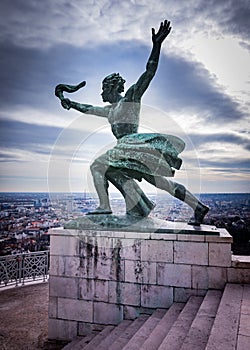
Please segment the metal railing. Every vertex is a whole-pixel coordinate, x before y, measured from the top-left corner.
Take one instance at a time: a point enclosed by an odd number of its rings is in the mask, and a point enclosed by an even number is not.
[[[40,252],[26,253],[11,255],[0,257],[0,289],[7,286],[12,285],[18,286],[27,284],[36,281],[41,281],[45,282],[48,278],[49,260],[49,251],[42,251]]]

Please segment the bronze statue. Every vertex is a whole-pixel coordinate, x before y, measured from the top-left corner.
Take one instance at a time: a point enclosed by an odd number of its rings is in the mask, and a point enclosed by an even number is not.
[[[156,72],[162,44],[171,31],[170,22],[166,20],[162,22],[157,33],[152,28],[152,37],[153,47],[144,72],[137,81],[126,92],[124,96],[120,95],[124,90],[125,80],[117,73],[110,74],[102,81],[102,98],[104,102],[109,102],[109,106],[97,107],[91,105],[78,103],[63,97],[63,92],[73,92],[84,86],[86,81],[74,86],[61,84],[56,87],[56,96],[60,98],[63,108],[68,109],[72,108],[86,114],[91,114],[107,118],[111,126],[112,132],[117,139],[117,145],[96,159],[91,166],[91,170],[95,186],[100,202],[99,206],[93,211],[88,213],[88,215],[102,214],[107,215],[112,213],[108,193],[108,184],[109,180],[121,192],[125,200],[127,217],[140,218],[147,217],[154,207],[154,203],[148,199],[135,180],[141,181],[143,179],[160,189],[165,190],[173,196],[188,204],[194,211],[194,218],[188,224],[195,225],[200,225],[209,209],[203,204],[182,185],[168,179],[174,176],[174,169],[180,169],[182,161],[177,155],[184,150],[185,144],[180,138],[171,135],[152,133],[138,133],[141,98],[148,87]]]

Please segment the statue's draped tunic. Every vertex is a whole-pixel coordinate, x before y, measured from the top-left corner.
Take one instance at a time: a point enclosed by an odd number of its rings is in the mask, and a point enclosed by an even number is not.
[[[176,169],[180,169],[182,161],[178,156],[183,150],[185,146],[184,141],[177,137],[172,135],[157,133],[138,133],[139,118],[140,110],[140,104],[135,102],[131,103],[126,102],[126,97],[123,97],[118,103],[109,107],[108,116],[108,120],[111,126],[112,132],[117,139],[117,144],[110,150],[109,150],[94,161],[98,163],[108,170],[109,167],[122,169],[123,172],[133,173],[133,177],[141,181],[144,174],[155,176],[173,177]]]
[[[177,155],[184,150],[185,144],[180,138],[172,135],[153,133],[137,133],[124,136],[117,141],[117,145],[100,157],[96,160],[101,162],[103,166],[108,167],[120,168],[124,170],[133,171],[136,178],[140,181],[143,177],[143,174],[157,176],[174,177],[174,169],[180,169],[182,161]]]

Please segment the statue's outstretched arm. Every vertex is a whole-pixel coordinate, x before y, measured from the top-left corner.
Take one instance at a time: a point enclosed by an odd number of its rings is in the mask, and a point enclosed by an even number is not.
[[[76,102],[64,97],[63,92],[65,92],[72,93],[77,91],[81,88],[86,85],[86,81],[84,81],[77,85],[72,85],[60,84],[56,86],[55,90],[55,94],[61,101],[61,103],[62,107],[68,110],[72,108],[81,112],[82,113],[91,114],[103,117],[108,117],[108,109],[104,107],[97,107],[87,104],[83,104]]]
[[[161,22],[158,32],[156,33],[154,28],[152,28],[152,39],[153,45],[152,50],[146,65],[146,70],[140,77],[136,83],[131,88],[133,88],[137,98],[141,98],[141,97],[146,90],[154,76],[156,72],[158,65],[160,54],[161,46],[163,42],[169,34],[171,30],[170,21],[165,20],[164,22]],[[129,92],[130,89],[127,91]]]

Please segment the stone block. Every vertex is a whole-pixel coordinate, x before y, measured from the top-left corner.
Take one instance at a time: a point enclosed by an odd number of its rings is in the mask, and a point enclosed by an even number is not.
[[[138,239],[127,239],[127,240],[123,242],[123,244],[121,252],[121,257],[122,259],[131,260],[140,260],[141,258],[141,245],[142,241]]]
[[[175,264],[171,264],[157,263],[157,284],[166,286],[183,287],[190,288],[191,286],[191,265]]]
[[[131,232],[125,232],[125,236],[124,236],[126,240],[131,238],[134,239],[144,240],[145,239],[150,239],[150,233],[144,232],[139,232],[133,231]]]
[[[168,308],[172,305],[173,301],[173,288],[169,287],[161,286],[146,285],[142,285],[141,288],[141,305],[142,307],[155,308]]]
[[[250,341],[250,336],[246,336],[242,335],[239,334],[237,340],[237,350],[244,350],[248,349]]]
[[[246,284],[250,284],[250,271],[249,269],[227,268],[228,282],[231,283],[237,283]]]
[[[79,321],[86,322],[93,322],[93,302],[91,301],[79,300],[62,298],[58,298],[58,318],[69,320]]]
[[[198,266],[194,265],[196,266],[192,266],[192,288],[197,290],[198,289],[208,289],[209,281],[208,271],[208,267],[206,266]]]
[[[232,255],[231,252],[231,244],[223,243],[211,243],[213,242],[209,243],[209,266],[213,266],[230,267],[231,265],[231,259]]]
[[[90,334],[97,333],[101,332],[105,327],[105,325],[96,324],[92,323],[82,322],[78,322],[78,336],[86,336]]]
[[[171,233],[160,233],[154,232],[156,233],[152,233],[150,238],[153,240],[166,241],[175,241],[177,238],[177,234]]]
[[[186,303],[190,297],[191,296],[205,296],[207,292],[207,290],[200,289],[196,290],[188,288],[174,288],[174,302],[179,302]]]
[[[177,240],[180,241],[197,242],[205,242],[205,235],[201,234],[178,234],[177,236]]]
[[[156,263],[152,262],[141,262],[140,260],[134,261],[125,260],[125,281],[128,282],[139,283],[143,283],[156,284]]]
[[[208,243],[202,242],[193,242],[181,241],[177,241],[175,242],[174,243],[174,263],[177,264],[182,264],[203,265],[208,265]]]
[[[244,256],[232,255],[232,267],[241,268],[248,268],[250,271],[250,256]]]
[[[140,316],[140,312],[139,312],[138,308],[130,306],[125,305],[124,308],[124,319],[129,320],[133,320],[139,317]]]
[[[48,339],[53,339],[69,341],[73,339],[77,336],[77,322],[75,321],[64,320],[54,319],[49,319],[48,322]]]
[[[109,297],[108,293],[109,291],[109,282],[104,280],[94,280],[94,300],[99,301],[108,302],[108,297]]]
[[[58,235],[51,235],[50,250],[50,254],[53,255],[75,256],[78,255],[78,251],[79,239],[77,236],[72,236],[62,235],[64,236]]]
[[[141,296],[141,289],[140,284],[130,283],[118,283],[114,281],[110,281],[109,284],[109,302],[112,303],[128,305],[136,306],[140,306]]]
[[[54,276],[50,276],[49,281],[49,290],[50,296],[61,297],[75,299],[79,298],[78,297],[78,280],[75,278],[71,278]]]
[[[92,300],[108,302],[108,285],[109,281],[104,280],[84,279],[79,279],[79,298],[85,300]]]
[[[241,314],[240,317],[240,321],[239,334],[241,335],[248,336],[250,341],[250,314]]]
[[[94,308],[93,306],[94,312],[94,317],[93,322],[95,323],[115,325],[119,323],[123,320],[123,306],[109,303],[99,302],[94,302]]]
[[[205,238],[206,242],[229,243],[233,243],[233,239],[231,235],[229,234],[227,230],[222,228],[218,228],[217,230],[219,231],[219,236],[207,235]]]
[[[82,272],[82,270],[80,267],[80,258],[78,257],[61,256],[59,257],[58,258],[58,274],[59,276],[76,277],[80,277]]]
[[[80,266],[76,275],[82,278],[94,279],[109,280],[114,280],[118,279],[120,280],[124,280],[124,261],[119,258],[115,258],[111,259],[107,258],[99,258],[95,260],[93,256],[89,257],[80,257],[79,259],[80,263],[79,264]]]
[[[94,279],[84,278],[85,279],[80,278],[79,281],[79,299],[88,300],[93,300],[94,298],[95,291],[94,284]]]
[[[49,299],[49,303],[48,310],[49,318],[57,318],[57,297],[50,296]]]
[[[143,261],[158,262],[173,262],[173,241],[168,241],[150,240],[146,240],[142,242],[141,249],[141,260]]]
[[[224,289],[225,285],[227,282],[227,269],[223,267],[210,267],[209,265],[208,269],[209,283],[208,288],[211,289]]]
[[[60,256],[56,255],[57,256],[50,255],[50,262],[49,275],[51,276],[60,274],[59,273],[59,262]]]
[[[241,312],[242,314],[246,314],[250,315],[250,284],[245,284],[244,287],[243,294],[243,298],[241,308]],[[250,334],[249,335],[250,337]]]

